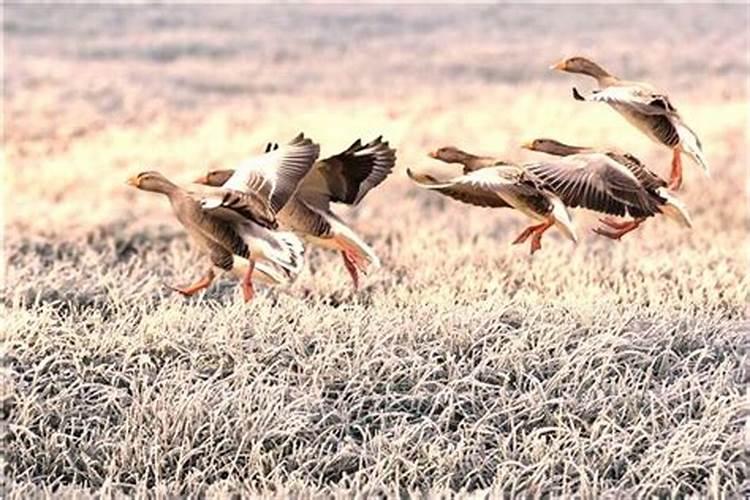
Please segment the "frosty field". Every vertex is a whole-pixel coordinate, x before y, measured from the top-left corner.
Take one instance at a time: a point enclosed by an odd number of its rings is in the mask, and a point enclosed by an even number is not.
[[[474,6],[76,7],[4,6],[4,281],[2,307],[5,497],[108,495],[316,496],[423,495],[558,495],[604,496],[675,495],[738,496],[747,491],[748,275],[748,12],[746,6]],[[180,182],[261,151],[266,141],[286,141],[301,130],[321,144],[323,157],[381,134],[399,149],[395,172],[356,208],[336,210],[376,249],[384,264],[354,293],[339,255],[310,248],[307,268],[291,287],[261,290],[253,303],[244,304],[235,281],[227,277],[190,300],[172,293],[164,284],[189,283],[205,269],[163,198],[125,186],[128,176],[153,168]],[[425,156],[429,150],[449,144],[522,162],[540,157],[518,147],[530,138],[547,136],[582,145],[621,147],[666,177],[672,153],[651,142],[606,106],[573,101],[570,87],[591,88],[591,81],[547,70],[552,62],[581,52],[619,74],[664,88],[705,144],[713,174],[708,180],[689,162],[682,192],[695,226],[688,231],[659,216],[619,243],[595,236],[596,214],[573,210],[580,240],[577,246],[550,230],[536,255],[510,242],[528,223],[520,213],[471,207],[415,188],[405,174],[406,167],[444,176],[457,172]]]

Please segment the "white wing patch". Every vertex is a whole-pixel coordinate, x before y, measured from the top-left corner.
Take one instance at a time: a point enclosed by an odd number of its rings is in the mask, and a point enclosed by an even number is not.
[[[281,162],[283,156],[280,148],[260,156],[256,156],[248,159],[243,162],[236,168],[234,173],[222,187],[243,191],[248,189],[248,184],[254,175],[259,175],[270,186],[269,198],[272,196],[276,186],[275,178],[277,165]]]

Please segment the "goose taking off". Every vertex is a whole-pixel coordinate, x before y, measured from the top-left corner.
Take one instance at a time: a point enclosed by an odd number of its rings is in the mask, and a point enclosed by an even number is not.
[[[651,139],[672,149],[673,155],[669,185],[669,189],[678,189],[682,182],[682,166],[681,153],[687,154],[709,175],[709,168],[701,143],[697,136],[686,124],[666,94],[658,91],[650,85],[645,83],[621,80],[590,60],[583,57],[572,57],[553,65],[552,69],[589,76],[597,80],[599,89],[586,96],[573,87],[573,95],[576,100],[607,103]]]
[[[279,282],[297,275],[302,268],[304,249],[302,243],[293,233],[277,231],[276,213],[283,208],[301,180],[311,168],[319,153],[319,146],[301,134],[288,144],[277,150],[252,158],[240,168],[219,188],[200,185],[178,186],[157,172],[144,172],[130,178],[127,182],[138,189],[160,193],[168,196],[176,216],[203,252],[207,254],[212,264],[204,277],[190,286],[172,288],[188,297],[209,286],[215,277],[214,266],[226,271],[243,272],[242,288],[245,301],[251,300],[254,294],[252,279],[257,261],[263,275],[273,282]]]
[[[379,266],[379,260],[373,249],[351,228],[331,210],[331,202],[357,205],[368,192],[380,184],[391,172],[396,162],[396,151],[379,137],[365,145],[359,139],[343,152],[317,162],[300,184],[296,193],[278,214],[279,223],[298,234],[309,243],[340,252],[346,268],[352,279],[355,289],[359,287],[359,271],[366,274],[369,268]],[[211,186],[222,186],[228,181],[234,170],[218,170],[209,172],[196,181]],[[278,146],[269,143],[266,149],[272,151]]]

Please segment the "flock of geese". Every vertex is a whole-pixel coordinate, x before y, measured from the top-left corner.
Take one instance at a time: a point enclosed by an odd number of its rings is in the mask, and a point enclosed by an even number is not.
[[[374,250],[331,210],[331,203],[357,204],[393,171],[397,152],[380,137],[364,145],[359,139],[339,154],[319,160],[320,146],[301,134],[285,145],[269,143],[263,154],[251,157],[232,169],[209,171],[188,185],[178,186],[154,170],[141,173],[127,180],[135,188],[167,195],[178,219],[210,261],[204,276],[193,285],[170,288],[188,297],[211,285],[217,268],[240,276],[244,299],[249,302],[254,296],[253,280],[277,286],[291,281],[303,270],[304,242],[340,253],[356,289],[361,275],[380,264]],[[541,161],[522,166],[491,157],[474,155],[453,147],[442,147],[429,154],[436,160],[463,165],[463,175],[445,180],[407,170],[408,176],[420,186],[475,206],[515,208],[535,221],[514,240],[514,245],[530,240],[531,254],[540,249],[543,232],[554,226],[572,241],[577,241],[575,229],[567,208],[582,207],[606,214],[596,233],[616,240],[639,227],[648,217],[662,214],[689,228],[692,224],[685,205],[673,194],[682,184],[682,156],[683,152],[709,173],[701,143],[666,96],[649,85],[617,78],[589,59],[575,56],[555,64],[552,69],[591,76],[599,86],[587,96],[572,88],[575,100],[607,103],[656,142],[674,150],[669,181],[655,174],[633,155],[616,150],[573,146],[541,137],[522,146],[551,156]]]

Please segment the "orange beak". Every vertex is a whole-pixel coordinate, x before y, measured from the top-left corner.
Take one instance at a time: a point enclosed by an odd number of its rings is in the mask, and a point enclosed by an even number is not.
[[[428,155],[429,157],[435,159],[439,159],[438,152],[436,151],[432,151],[428,153]]]
[[[139,187],[140,180],[139,179],[137,175],[136,175],[129,178],[128,179],[126,183],[131,186],[138,187]]]
[[[207,184],[208,182],[207,175],[202,175],[194,180],[193,182],[199,184]]]
[[[567,66],[565,60],[563,60],[551,66],[550,65],[550,69],[562,71],[565,71]]]
[[[534,150],[533,143],[533,141],[529,141],[521,145],[521,148],[530,150]]]

